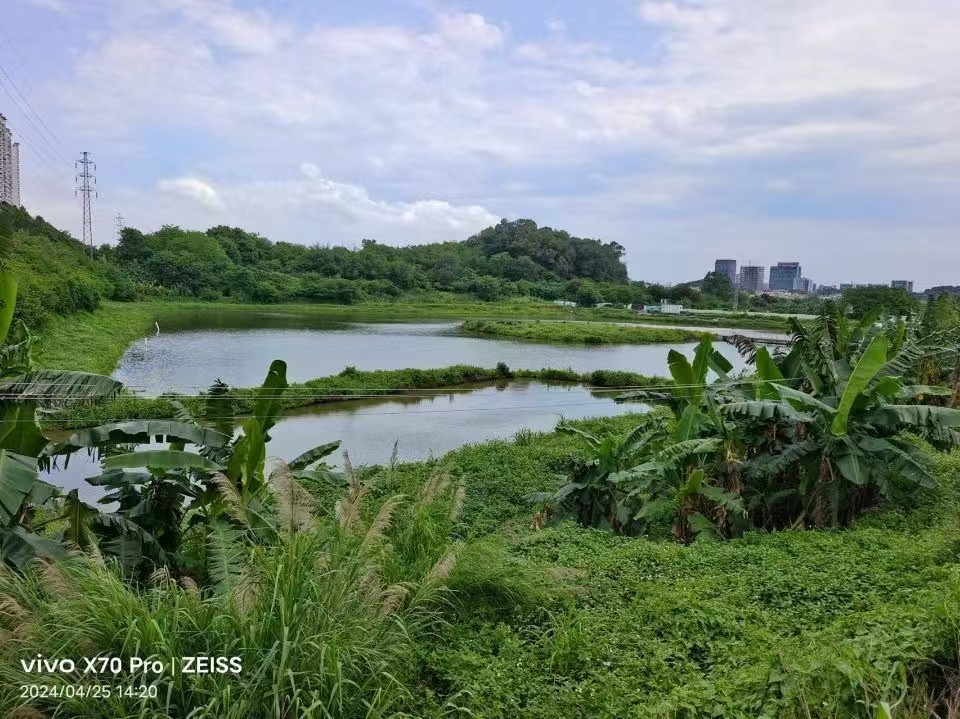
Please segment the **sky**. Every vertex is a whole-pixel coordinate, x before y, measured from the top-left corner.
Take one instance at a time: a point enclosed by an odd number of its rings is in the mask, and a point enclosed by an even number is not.
[[[0,46],[0,106],[22,143],[23,204],[79,237],[82,211],[73,191],[73,160],[88,150],[97,164],[96,243],[115,241],[115,214],[146,232],[168,223],[198,229],[225,223],[291,243],[356,246],[364,237],[395,245],[461,240],[502,218],[525,218],[578,235],[622,243],[632,279],[678,282],[702,277],[720,256],[763,265],[796,260],[816,283],[914,281],[917,288],[960,283],[960,2],[953,0],[528,0],[363,0],[3,0]]]

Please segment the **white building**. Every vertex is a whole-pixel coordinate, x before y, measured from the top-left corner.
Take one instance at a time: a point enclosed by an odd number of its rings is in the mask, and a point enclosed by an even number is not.
[[[21,204],[20,192],[19,143],[12,142],[12,134],[7,126],[5,117],[0,114],[0,201],[17,206]]]

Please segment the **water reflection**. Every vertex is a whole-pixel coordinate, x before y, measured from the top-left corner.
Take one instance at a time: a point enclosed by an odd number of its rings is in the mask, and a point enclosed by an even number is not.
[[[643,411],[642,404],[618,405],[612,400],[616,393],[590,390],[581,386],[527,381],[516,381],[479,387],[454,389],[430,394],[420,392],[415,396],[354,400],[319,405],[284,416],[272,430],[267,454],[290,459],[320,443],[340,439],[354,464],[387,464],[395,444],[399,461],[418,460],[441,455],[464,445],[500,438],[509,439],[519,430],[551,431],[561,418],[576,419]],[[67,468],[50,473],[48,480],[70,489],[77,488],[88,502],[103,496],[100,490],[87,484],[83,478],[100,474],[97,462],[82,453],[72,457]],[[342,454],[330,459],[337,464],[342,463]]]
[[[651,375],[666,375],[668,350],[677,349],[691,357],[696,344],[616,345],[594,346],[537,344],[523,341],[469,337],[457,334],[457,323],[328,323],[324,327],[259,327],[168,332],[134,343],[125,354],[114,376],[133,390],[153,394],[169,391],[192,393],[205,389],[217,378],[237,387],[259,386],[273,358],[284,358],[288,364],[288,378],[294,382],[336,374],[349,365],[361,370],[383,370],[415,367],[425,369],[460,364],[493,367],[500,361],[515,369],[568,368],[584,373],[598,369],[626,370]],[[744,365],[733,346],[720,343],[717,347],[738,369]]]

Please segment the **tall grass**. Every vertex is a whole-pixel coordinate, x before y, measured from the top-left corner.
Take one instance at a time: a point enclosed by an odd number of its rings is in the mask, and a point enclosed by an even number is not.
[[[486,595],[515,601],[530,585],[489,550],[463,556],[484,558],[487,566],[457,569],[462,546],[451,539],[464,492],[443,476],[433,477],[414,499],[394,496],[372,506],[366,499],[370,490],[354,475],[349,489],[332,512],[298,532],[291,531],[269,546],[237,545],[242,560],[233,580],[217,589],[199,590],[189,578],[157,572],[145,587],[133,587],[99,556],[77,555],[59,564],[37,566],[24,576],[0,568],[0,715],[91,717],[216,717],[220,718],[391,717],[411,703],[410,685],[418,666],[417,644],[432,637],[457,603],[458,594],[471,595],[478,586]],[[31,675],[20,663],[39,655],[72,659],[82,668],[81,657],[120,657],[125,667],[133,657],[158,659],[166,668],[161,675]],[[103,684],[114,687],[156,684],[157,698],[124,696],[21,698],[21,687],[28,684],[66,685]],[[187,674],[171,670],[192,656],[238,657],[243,665],[240,673]]]

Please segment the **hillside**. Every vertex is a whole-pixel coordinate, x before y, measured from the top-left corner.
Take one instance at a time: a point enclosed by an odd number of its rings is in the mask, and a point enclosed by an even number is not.
[[[125,229],[118,248],[104,252],[141,284],[183,295],[209,299],[225,297],[240,301],[281,302],[301,300],[350,304],[366,300],[384,299],[412,292],[450,292],[488,300],[524,295],[550,299],[630,301],[631,296],[620,245],[572,236],[565,232],[539,227],[532,220],[504,221],[464,241],[397,248],[365,239],[359,249],[275,242],[238,228],[218,226],[201,233],[168,226],[148,235],[131,228]]]
[[[0,238],[3,264],[18,277],[19,289],[15,318],[23,320],[33,329],[42,327],[51,315],[67,315],[80,311],[97,309],[102,299],[128,300],[134,297],[134,284],[124,277],[123,269],[111,264],[92,260],[83,245],[69,234],[54,227],[39,216],[33,217],[25,210],[0,203]]]

